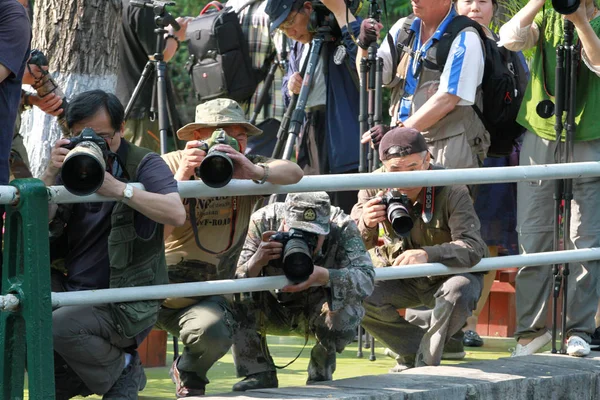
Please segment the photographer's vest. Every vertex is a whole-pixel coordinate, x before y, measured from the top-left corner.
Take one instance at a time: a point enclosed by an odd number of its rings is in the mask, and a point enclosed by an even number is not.
[[[397,122],[400,102],[403,97],[411,103],[410,115],[414,115],[416,111],[422,107],[437,90],[443,71],[443,66],[438,67],[436,60],[437,46],[437,40],[427,51],[423,60],[420,74],[416,78],[418,82],[413,95],[405,92],[405,79],[413,61],[404,51],[400,56],[400,60],[395,74],[400,78],[400,83],[392,88],[390,113],[392,117],[392,125]],[[428,144],[435,147],[435,142],[441,140],[464,134],[474,153],[478,153],[482,142],[489,144],[489,136],[483,124],[472,108],[467,106],[456,106],[453,110],[426,131],[422,132]],[[395,43],[402,43],[406,38],[413,20],[408,17],[399,32],[398,38]],[[481,85],[477,90],[475,103],[481,110],[483,106]],[[409,45],[412,49],[415,34]],[[464,31],[471,30],[479,35],[474,29],[468,28]],[[445,158],[452,158],[451,154]],[[448,57],[448,62],[452,59]]]
[[[156,223],[153,234],[147,240],[138,236],[134,224],[135,210],[122,202],[118,202],[113,209],[111,217],[111,229],[108,240],[108,248],[110,264],[110,288],[119,288],[168,284],[168,278],[164,250],[163,224]],[[117,330],[125,336],[130,338],[135,336],[156,322],[161,300],[144,300],[131,302],[115,303],[110,305]],[[138,167],[150,151],[127,143],[128,147],[125,163],[125,168],[130,178],[130,182],[135,182],[137,178]]]

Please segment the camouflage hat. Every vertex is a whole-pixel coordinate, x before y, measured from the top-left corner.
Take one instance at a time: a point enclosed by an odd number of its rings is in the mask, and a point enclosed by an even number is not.
[[[288,193],[285,203],[284,217],[286,224],[289,228],[294,228],[317,234],[324,235],[328,234],[330,230],[330,223],[331,205],[329,195],[325,192],[312,192],[308,193]]]
[[[188,141],[194,139],[193,132],[198,129],[205,128],[219,128],[234,125],[240,125],[246,128],[248,136],[260,135],[263,131],[248,122],[245,117],[244,112],[237,102],[231,99],[219,98],[200,104],[196,107],[195,122],[186,125],[177,131],[177,135],[179,139]]]

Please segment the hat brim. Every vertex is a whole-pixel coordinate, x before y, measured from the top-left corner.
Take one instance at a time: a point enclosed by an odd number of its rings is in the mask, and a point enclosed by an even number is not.
[[[245,122],[228,122],[217,124],[211,124],[199,123],[193,122],[195,123],[190,123],[181,128],[177,131],[177,135],[180,140],[190,141],[191,140],[195,140],[193,133],[196,130],[204,128],[213,128],[215,129],[235,125],[239,125],[245,127],[247,132],[247,136],[255,136],[259,135],[263,133],[263,131],[252,124]]]
[[[270,27],[270,32],[273,33],[285,20],[289,15],[291,11],[291,6],[284,10],[284,11],[275,21],[271,22]]]
[[[296,222],[292,222],[287,226],[291,229],[297,229],[319,235],[325,235],[329,234],[330,230],[328,225],[326,230],[318,224],[314,224],[309,222],[302,222],[298,221]]]

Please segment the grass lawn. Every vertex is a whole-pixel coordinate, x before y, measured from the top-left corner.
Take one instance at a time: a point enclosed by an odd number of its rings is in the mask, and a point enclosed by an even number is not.
[[[363,349],[364,359],[356,359],[357,349],[357,343],[352,343],[337,359],[337,369],[334,375],[335,379],[340,379],[368,375],[384,374],[395,364],[394,360],[384,355],[382,347],[376,346],[376,361],[369,361],[370,350]],[[140,393],[140,400],[161,399],[174,399],[174,385],[168,375],[169,366],[158,368],[149,368],[145,370],[148,380],[145,390]],[[485,346],[480,348],[466,348],[467,355],[465,359],[458,361],[443,361],[442,363],[448,365],[480,360],[491,360],[509,356],[509,348],[514,347],[515,343],[513,339],[498,338],[485,338]],[[231,351],[209,370],[209,378],[211,382],[207,387],[207,394],[217,394],[231,391],[231,386],[241,378],[236,378]],[[302,347],[304,342],[303,338],[269,336],[268,341],[270,350],[277,364],[284,365],[295,357]],[[286,369],[278,371],[279,387],[304,385],[307,378],[306,368],[308,364],[312,342],[310,341],[298,360]],[[167,359],[172,361],[172,342],[170,339]],[[85,399],[102,399],[98,396],[90,396]],[[545,350],[550,350],[548,345]]]

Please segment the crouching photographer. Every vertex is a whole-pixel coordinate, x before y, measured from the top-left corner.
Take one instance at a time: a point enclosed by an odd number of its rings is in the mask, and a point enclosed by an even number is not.
[[[400,188],[390,191],[360,190],[358,204],[353,208],[352,215],[370,252],[374,265],[380,267],[439,262],[449,267],[470,267],[478,263],[487,253],[487,248],[479,233],[480,224],[466,186]],[[482,288],[482,273],[467,273],[454,275],[425,277],[377,282],[373,293],[365,302],[366,314],[362,324],[374,337],[399,355],[397,359],[398,365],[389,372],[396,372],[416,366],[439,365],[444,345],[452,335],[461,329],[476,306]],[[430,164],[431,156],[424,138],[417,130],[402,127],[391,130],[381,140],[379,152],[383,165],[376,173],[414,171],[434,169]],[[433,310],[427,331],[409,323],[398,314],[398,309],[425,306]],[[377,246],[380,223],[385,233],[383,245]]]
[[[238,326],[234,336],[233,355],[238,376],[246,378],[233,386],[234,391],[277,387],[278,383],[275,366],[267,348],[266,334],[295,335],[316,338],[316,343],[311,352],[307,383],[331,380],[336,366],[336,352],[340,353],[353,340],[364,313],[362,300],[373,292],[374,270],[355,223],[341,209],[331,206],[329,196],[324,192],[289,194],[285,202],[271,204],[259,210],[252,215],[249,231],[238,263],[237,278],[285,274],[292,282],[279,291],[255,293],[252,301],[240,301],[235,303]]]

